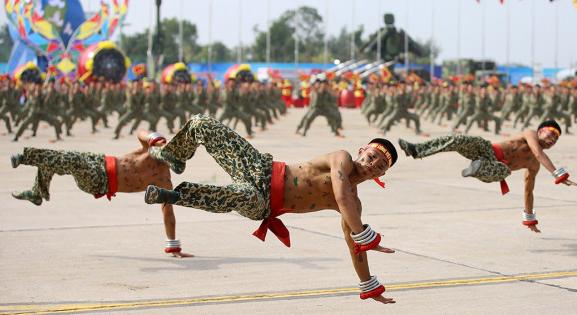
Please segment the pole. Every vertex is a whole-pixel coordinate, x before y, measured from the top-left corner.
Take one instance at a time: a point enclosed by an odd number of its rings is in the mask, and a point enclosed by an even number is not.
[[[555,53],[554,64],[556,71],[558,67],[558,56],[559,48],[558,50],[559,34],[559,6],[559,1],[552,3],[555,7],[555,49],[554,47]]]
[[[351,39],[350,37],[351,60],[355,60],[355,49],[356,51],[355,43],[355,0],[351,0],[352,9],[351,12]]]
[[[409,73],[409,48],[408,37],[409,17],[409,0],[405,0],[405,10],[406,15],[405,19],[406,21],[406,25],[404,33],[404,42],[405,62],[405,67],[406,75],[410,74]]]
[[[457,75],[461,75],[462,74],[461,63],[461,53],[460,49],[461,43],[461,5],[462,1],[461,0],[457,0],[458,4],[457,23]]]
[[[209,0],[208,24],[208,45],[207,49],[208,57],[207,55],[208,70],[209,74],[211,72],[212,60],[212,12],[213,0]]]
[[[435,20],[435,2],[431,1],[432,6],[431,15],[431,31],[430,52],[430,81],[432,82],[434,78],[434,54],[433,50],[434,46],[435,30],[434,32]]]
[[[267,0],[267,24],[266,43],[266,59],[267,67],[270,63],[271,45],[271,39],[270,32],[271,28],[270,15],[270,0]]]
[[[323,63],[326,65],[328,62],[328,33],[329,13],[329,0],[325,0],[325,19],[326,17],[325,28],[324,46],[323,59]]]
[[[238,0],[238,40],[237,59],[237,63],[241,64],[242,60],[242,29],[241,31],[242,25],[242,12],[241,0]]]
[[[535,44],[534,46],[535,38],[535,1],[531,0],[531,52],[531,62],[532,78],[534,82],[535,80],[535,62],[534,58],[535,54]]]
[[[482,64],[482,69],[484,72],[485,68],[485,61],[486,57],[485,52],[485,1],[481,1],[481,44]]]
[[[182,17],[183,10],[183,0],[180,0],[180,4],[179,21],[179,45],[178,58],[180,62],[183,62],[183,15]]]
[[[377,42],[377,49],[376,60],[379,61],[381,60],[381,45],[382,32],[383,24],[382,26],[383,18],[381,15],[382,13],[382,1],[378,0],[378,13],[379,21],[378,25]]]
[[[294,20],[294,30],[295,28],[294,37],[295,44],[294,49],[294,64],[295,70],[298,74],[299,54],[299,35],[298,37],[299,31],[299,11],[297,10],[295,11]]]
[[[510,30],[510,1],[507,1],[507,11],[506,9],[507,19],[506,41],[506,61],[507,77],[509,83],[510,81]]]

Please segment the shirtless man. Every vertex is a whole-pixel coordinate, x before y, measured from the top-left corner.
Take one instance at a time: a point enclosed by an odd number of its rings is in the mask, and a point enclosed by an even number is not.
[[[132,193],[144,191],[147,185],[151,183],[167,189],[172,189],[171,177],[169,169],[165,163],[153,159],[148,153],[149,147],[165,145],[166,139],[157,132],[148,133],[140,130],[138,137],[142,147],[121,157],[116,157],[86,152],[62,151],[32,148],[24,148],[23,153],[11,156],[12,167],[17,168],[20,164],[38,167],[37,175],[32,190],[11,193],[14,198],[29,201],[36,205],[40,206],[45,198],[47,202],[50,198],[49,189],[51,180],[54,174],[63,175],[72,175],[80,189],[99,198],[105,196],[110,200],[118,192]],[[165,231],[167,237],[165,252],[177,257],[187,257],[192,256],[181,252],[180,241],[175,238],[175,218],[172,206],[167,204],[162,206]]]
[[[357,185],[366,180],[373,179],[384,186],[378,179],[396,162],[397,154],[393,145],[385,139],[375,139],[360,149],[355,161],[347,151],[337,151],[316,158],[308,162],[291,165],[274,161],[271,155],[258,152],[253,146],[231,129],[212,118],[202,115],[196,115],[191,118],[177,135],[162,148],[154,147],[148,151],[156,158],[165,160],[178,174],[184,170],[186,160],[193,156],[198,146],[202,144],[219,165],[232,177],[233,184],[220,186],[183,182],[171,191],[151,184],[147,189],[144,200],[148,203],[166,203],[195,208],[217,213],[235,211],[251,220],[263,220],[261,226],[252,234],[264,241],[268,228],[286,245],[290,246],[289,231],[277,217],[287,212],[304,213],[330,209],[340,212],[342,219],[342,228],[355,270],[360,280],[361,299],[371,298],[383,303],[395,303],[393,299],[383,297],[384,288],[375,277],[370,274],[366,251],[372,250],[388,253],[395,252],[379,245],[381,236],[361,221],[361,204],[357,192]]]
[[[542,164],[553,176],[556,184],[562,183],[568,186],[577,186],[577,184],[568,179],[570,174],[563,168],[556,168],[543,150],[553,147],[561,134],[561,127],[554,121],[545,121],[539,125],[537,131],[527,130],[516,136],[497,144],[492,144],[483,138],[463,135],[450,135],[430,140],[423,143],[413,144],[402,139],[398,140],[400,147],[405,151],[406,155],[415,158],[423,158],[437,153],[455,151],[472,161],[471,165],[462,171],[462,177],[474,177],[484,182],[493,182],[500,181],[502,194],[506,194],[509,190],[505,179],[513,171],[525,169],[525,208],[523,214],[523,224],[535,232],[540,232],[537,226],[538,222],[533,207],[533,192],[536,176]]]

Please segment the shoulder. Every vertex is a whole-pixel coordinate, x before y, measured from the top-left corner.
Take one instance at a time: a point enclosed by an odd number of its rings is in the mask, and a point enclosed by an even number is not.
[[[328,156],[327,155],[330,164],[333,165],[347,166],[352,165],[352,157],[350,153],[348,151],[344,150],[339,150],[329,153]]]
[[[537,139],[537,132],[533,130],[527,129],[522,132],[521,137],[527,140],[531,138],[532,139]]]

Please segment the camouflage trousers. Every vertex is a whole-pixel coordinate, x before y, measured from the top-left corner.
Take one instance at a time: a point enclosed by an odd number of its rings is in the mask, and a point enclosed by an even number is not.
[[[443,152],[455,152],[472,161],[477,160],[481,160],[481,167],[474,177],[484,182],[496,182],[504,179],[512,173],[507,165],[498,161],[494,153],[491,142],[480,137],[461,135],[450,135],[437,138],[421,143],[414,144],[416,153],[415,158],[421,158]]]
[[[63,175],[72,175],[80,189],[91,194],[100,194],[108,192],[108,179],[105,167],[104,155],[84,152],[80,152],[30,148],[24,148],[21,164],[25,165],[36,166],[38,170],[33,186],[31,190],[33,195],[42,197],[46,200],[50,199],[49,189],[52,178],[54,174]]]
[[[180,162],[184,162],[192,157],[199,146],[203,145],[206,150],[223,169],[231,176],[233,183],[225,186],[219,186],[186,182],[179,184],[174,190],[180,193],[180,199],[174,204],[178,205],[195,208],[215,213],[223,213],[236,211],[243,216],[255,220],[261,220],[267,218],[270,213],[270,184],[272,173],[272,156],[268,154],[263,154],[258,151],[247,141],[233,130],[211,117],[203,115],[194,115],[184,126],[161,150],[159,160],[167,156]]]

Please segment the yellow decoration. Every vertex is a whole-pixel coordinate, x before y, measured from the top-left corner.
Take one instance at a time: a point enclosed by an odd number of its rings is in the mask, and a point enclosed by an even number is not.
[[[172,69],[177,70],[187,70],[187,68],[185,64],[181,62],[179,62],[174,64],[174,68]]]
[[[93,58],[89,58],[86,62],[85,66],[86,70],[90,71],[90,73],[93,69]]]
[[[236,70],[237,72],[240,71],[251,71],[250,65],[248,64],[240,64]]]
[[[109,41],[102,41],[98,43],[98,50],[105,49],[115,49],[116,47],[116,46],[113,42]]]
[[[65,58],[61,60],[56,66],[61,72],[65,73],[69,73],[75,69],[76,67],[74,63],[73,64],[69,58]]]

